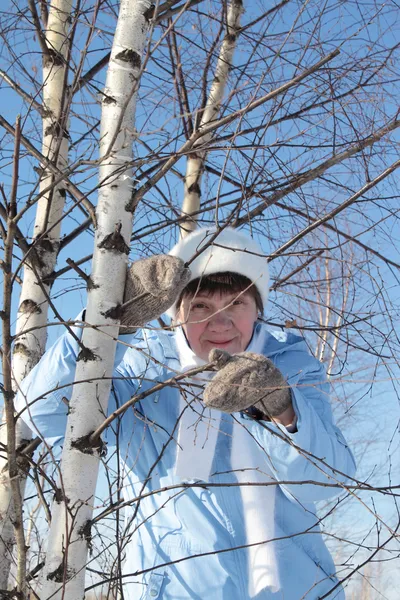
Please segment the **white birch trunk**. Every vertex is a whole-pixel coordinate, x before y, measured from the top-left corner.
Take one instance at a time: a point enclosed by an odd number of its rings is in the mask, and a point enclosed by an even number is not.
[[[200,121],[199,130],[217,117],[225,90],[233,58],[243,7],[242,0],[231,0],[228,8],[227,19],[227,31],[221,46],[214,77],[205,108]],[[184,197],[182,205],[182,216],[189,216],[200,209],[201,193],[201,182],[206,155],[206,151],[196,151],[196,144],[188,157],[184,188]],[[194,215],[184,223],[179,230],[183,238],[196,228],[197,217]],[[200,144],[206,146],[213,136],[211,132],[200,138]]]
[[[43,195],[38,204],[34,229],[33,241],[39,260],[32,269],[28,260],[25,264],[16,328],[17,341],[14,347],[12,365],[15,388],[39,360],[45,349],[48,305],[44,291],[49,293],[49,286],[44,284],[42,289],[37,283],[37,277],[42,278],[50,274],[54,269],[59,247],[60,223],[56,224],[62,215],[66,193],[61,184]],[[72,8],[72,0],[53,0],[49,11],[47,29],[45,33],[46,44],[52,55],[43,61],[43,105],[46,111],[43,121],[43,133],[42,154],[51,160],[55,161],[55,152],[58,152],[57,167],[62,170],[67,163],[68,145],[67,137],[59,125],[63,110],[63,96],[65,73],[65,62],[70,15]],[[3,454],[0,458],[0,590],[6,590],[14,541],[12,522],[15,511],[10,489],[7,466],[7,457]],[[31,431],[20,419],[16,425],[17,447],[31,439]],[[51,173],[45,169],[40,182],[40,191],[51,185],[52,178]],[[7,438],[6,425],[3,417],[0,435],[0,443],[6,443]],[[21,489],[23,494],[25,479],[21,474]],[[36,328],[28,333],[22,333],[29,328]]]
[[[109,314],[122,303],[132,223],[132,170],[130,165],[133,155],[134,128],[136,99],[142,57],[148,26],[147,12],[152,2],[137,0],[121,0],[119,16],[108,70],[102,110],[100,154],[101,158],[99,199],[97,209],[97,226],[93,258],[92,285],[88,293],[86,323],[101,326],[95,329],[87,326],[84,330],[82,341],[84,348],[77,357],[76,380],[88,380],[74,387],[71,401],[61,466],[60,494],[53,505],[41,599],[78,600],[84,598],[85,568],[90,540],[90,522],[101,448],[91,448],[86,439],[102,422],[106,413],[111,384],[108,378],[112,375],[119,321],[117,313]]]

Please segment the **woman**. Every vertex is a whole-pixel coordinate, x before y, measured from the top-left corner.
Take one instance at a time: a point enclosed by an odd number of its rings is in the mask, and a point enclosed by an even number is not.
[[[290,333],[270,333],[258,320],[268,298],[268,265],[258,245],[242,233],[227,228],[218,234],[212,230],[198,230],[174,246],[169,257],[155,257],[134,263],[128,277],[125,300],[132,299],[121,321],[121,335],[125,343],[118,346],[110,411],[165,380],[172,382],[134,405],[107,432],[108,443],[117,443],[123,463],[123,488],[126,504],[125,560],[123,570],[124,598],[131,600],[155,598],[166,600],[246,600],[344,598],[335,576],[333,563],[320,534],[313,502],[337,495],[348,477],[354,475],[354,461],[341,432],[333,425],[328,396],[328,386],[322,366],[308,352],[304,340]],[[33,424],[52,443],[62,442],[66,421],[66,388],[54,391],[42,400],[33,402],[47,391],[73,382],[78,345],[67,333],[47,353],[25,381],[18,408],[23,408],[27,399]],[[143,331],[141,341],[134,330],[167,310],[175,325],[174,332]],[[175,375],[188,371],[186,378],[173,381]]]

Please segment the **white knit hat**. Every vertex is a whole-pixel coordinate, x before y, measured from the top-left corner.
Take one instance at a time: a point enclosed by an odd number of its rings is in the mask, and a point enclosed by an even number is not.
[[[210,241],[217,231],[214,227],[207,229],[198,229],[181,240],[170,250],[169,254],[178,257],[187,262],[204,247],[204,251],[200,253],[190,265],[191,275],[190,281],[208,275],[221,272],[231,272],[240,274],[251,280],[258,289],[265,309],[268,300],[269,284],[269,272],[267,260],[260,246],[245,234],[232,228],[226,228],[220,232],[210,245]],[[174,305],[166,313],[173,319],[176,314],[176,305]]]

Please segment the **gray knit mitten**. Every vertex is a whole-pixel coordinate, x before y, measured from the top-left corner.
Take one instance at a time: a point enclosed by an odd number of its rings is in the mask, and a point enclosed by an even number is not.
[[[167,255],[157,255],[134,262],[128,270],[124,294],[124,303],[130,302],[124,307],[120,323],[120,334],[131,333],[153,319],[157,318],[175,303],[190,279],[190,269],[186,267],[183,261],[179,258]]]
[[[275,417],[283,413],[291,405],[291,394],[287,383],[278,368],[276,368],[270,359],[256,353],[244,352],[232,355],[221,349],[212,349],[209,355],[209,360],[218,362],[215,367],[218,371],[212,380],[206,385],[203,396],[204,403],[209,407],[228,413],[238,412],[254,406],[268,417]]]

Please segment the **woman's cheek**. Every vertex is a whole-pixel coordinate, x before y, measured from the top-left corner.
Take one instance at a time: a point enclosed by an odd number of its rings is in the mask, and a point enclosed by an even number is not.
[[[197,349],[200,342],[200,336],[204,328],[199,324],[190,323],[186,325],[186,330],[185,332],[190,346],[193,350]]]

